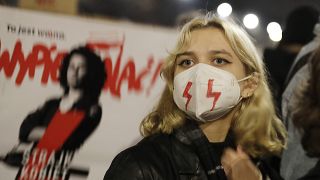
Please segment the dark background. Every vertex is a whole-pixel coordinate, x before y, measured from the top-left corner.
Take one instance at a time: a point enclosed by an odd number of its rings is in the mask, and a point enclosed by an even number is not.
[[[245,14],[250,13],[255,13],[259,18],[259,25],[257,29],[247,31],[256,39],[258,44],[262,47],[275,45],[276,43],[271,41],[268,36],[266,29],[268,23],[272,21],[279,22],[283,29],[284,29],[286,17],[290,11],[299,6],[306,5],[310,5],[320,10],[320,0],[229,0],[225,1],[219,0],[79,0],[78,5],[78,14],[88,16],[127,20],[140,23],[163,26],[166,27],[176,27],[180,18],[186,14],[189,14],[193,12],[199,12],[199,10],[206,11],[215,11],[218,5],[224,2],[230,3],[233,9],[232,15],[241,22]],[[9,6],[17,6],[17,0],[0,0],[1,4]]]

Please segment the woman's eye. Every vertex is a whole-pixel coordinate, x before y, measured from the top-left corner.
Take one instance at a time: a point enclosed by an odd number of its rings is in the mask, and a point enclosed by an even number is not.
[[[211,61],[216,65],[222,65],[230,63],[228,60],[221,58],[216,58]]]
[[[195,63],[193,61],[189,59],[185,59],[185,60],[180,61],[178,65],[181,66],[185,67],[189,67],[193,65]]]

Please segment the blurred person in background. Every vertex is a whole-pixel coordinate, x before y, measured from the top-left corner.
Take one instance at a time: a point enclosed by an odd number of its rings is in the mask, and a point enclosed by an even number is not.
[[[320,154],[320,46],[319,46],[308,63],[309,75],[310,77],[307,82],[306,86],[300,88],[304,88],[301,93],[298,97],[297,107],[293,115],[292,119],[294,126],[298,129],[301,134],[301,142],[302,146],[305,151],[306,155],[310,157],[317,158],[317,162],[315,166],[305,175],[298,180],[320,180],[320,160],[319,162]]]
[[[301,135],[299,131],[295,128],[292,122],[292,117],[293,113],[297,108],[297,103],[300,92],[306,85],[310,76],[310,65],[308,62],[310,61],[310,57],[316,50],[320,45],[320,18],[314,29],[314,33],[316,36],[313,40],[302,48],[290,69],[288,76],[286,81],[288,85],[285,90],[282,96],[282,115],[284,123],[288,131],[288,146],[282,154],[281,164],[280,168],[281,174],[286,180],[297,179],[301,177],[314,166],[317,160],[316,158],[311,158],[307,156],[300,143]]]
[[[318,10],[313,7],[307,6],[302,6],[297,8],[290,12],[286,20],[285,28],[282,34],[282,38],[281,40],[275,49],[265,49],[264,54],[264,60],[269,74],[268,81],[269,81],[276,106],[278,115],[281,115],[281,99],[285,86],[285,81],[290,68],[294,60],[299,52],[303,46],[309,42],[314,38],[313,29],[315,25],[318,21],[319,14]]]
[[[276,115],[270,91],[267,82],[264,70],[264,65],[247,33],[230,20],[222,19],[209,13],[207,16],[195,18],[183,26],[176,47],[168,56],[162,68],[162,75],[167,83],[158,104],[155,108],[141,123],[140,130],[145,138],[136,145],[123,151],[116,156],[104,177],[105,180],[140,179],[194,179],[227,180],[225,179],[242,180],[281,179],[277,173],[266,163],[265,159],[273,155],[279,155],[285,146],[286,136],[286,131],[281,121]]]

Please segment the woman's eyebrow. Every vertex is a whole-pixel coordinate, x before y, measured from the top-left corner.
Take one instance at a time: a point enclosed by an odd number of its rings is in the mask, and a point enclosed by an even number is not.
[[[186,52],[179,53],[175,56],[177,57],[186,55],[186,56],[190,55],[188,56],[193,56],[196,54],[194,52],[190,51],[184,51]]]

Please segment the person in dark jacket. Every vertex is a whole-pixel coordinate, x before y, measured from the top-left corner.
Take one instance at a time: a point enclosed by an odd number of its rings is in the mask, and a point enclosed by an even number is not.
[[[184,25],[175,48],[168,56],[162,68],[162,77],[166,80],[166,85],[158,104],[155,108],[141,123],[140,130],[145,137],[142,141],[117,155],[106,172],[104,178],[106,180],[138,179],[143,180],[201,179],[220,180],[231,179],[235,180],[281,179],[263,160],[269,156],[279,154],[284,147],[286,139],[286,132],[280,120],[276,116],[269,89],[266,80],[263,63],[259,56],[255,47],[245,32],[237,25],[230,20],[221,19],[211,13],[206,16],[196,18]]]
[[[81,146],[94,131],[100,123],[102,112],[101,106],[99,104],[99,99],[106,77],[106,73],[102,59],[90,49],[86,47],[80,47],[73,50],[65,56],[60,67],[59,80],[64,92],[62,97],[48,100],[42,107],[28,115],[23,121],[20,127],[19,136],[20,142],[27,143],[35,143],[29,153],[25,152],[23,161],[16,179],[68,179],[68,168],[76,150],[80,148]]]
[[[311,60],[307,64],[310,71],[310,77],[305,87],[302,91],[298,99],[297,109],[293,115],[292,120],[294,125],[300,132],[302,136],[301,141],[302,146],[305,151],[307,156],[315,158],[318,158],[318,161],[314,167],[305,175],[298,180],[319,180],[320,178],[320,142],[320,88],[320,45],[311,56],[312,56]]]
[[[281,115],[281,97],[286,85],[285,81],[288,74],[291,66],[302,47],[312,40],[315,36],[313,32],[314,26],[318,21],[319,17],[319,13],[317,9],[311,6],[301,6],[291,11],[286,20],[285,28],[282,34],[282,38],[279,43],[275,49],[266,48],[264,52],[264,60],[269,74],[268,79],[274,99],[279,115]]]

